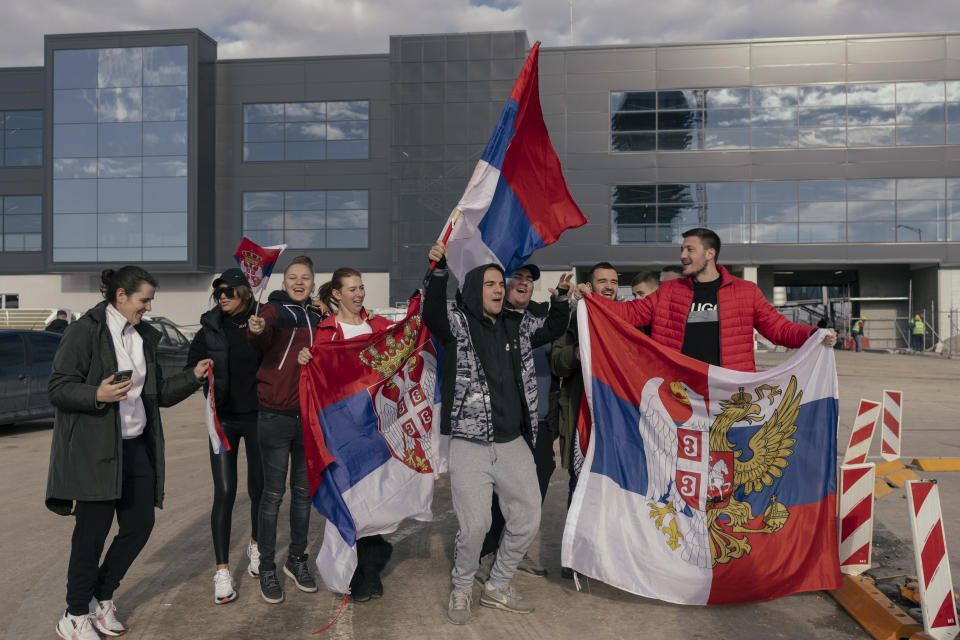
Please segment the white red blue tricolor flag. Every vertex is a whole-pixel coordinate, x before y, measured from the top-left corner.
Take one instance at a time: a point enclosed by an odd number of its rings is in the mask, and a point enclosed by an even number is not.
[[[431,507],[435,477],[445,470],[450,439],[439,435],[440,379],[439,372],[440,352],[420,318],[421,297],[419,293],[411,299],[405,319],[372,335],[314,345],[314,358],[301,370],[300,390],[309,483],[314,507],[327,519],[322,546],[315,560],[321,576],[329,590],[346,594],[357,563],[356,538],[394,532],[404,519],[432,520]]]
[[[287,246],[286,244],[266,247],[261,247],[244,236],[234,255],[239,267],[244,274],[250,286],[254,296],[258,297],[267,287],[270,276],[279,256]]]
[[[218,454],[222,453],[231,449],[229,441],[222,430],[219,421],[216,411],[216,406],[214,394],[214,379],[213,362],[211,361],[209,365],[207,377],[208,392],[205,410],[205,422],[207,427],[213,453]]]
[[[523,265],[535,250],[555,242],[566,229],[581,226],[587,221],[567,189],[558,157],[551,144],[541,111],[538,84],[538,64],[539,46],[538,42],[532,49],[513,87],[494,131],[455,210],[444,229],[451,223],[457,210],[461,213],[448,241],[448,266],[459,280],[474,267],[491,263],[501,264],[508,276],[516,268]]]
[[[586,296],[577,313],[582,367],[593,425],[586,457],[568,514],[562,547],[562,563],[576,571],[635,594],[681,604],[720,604],[772,599],[796,592],[840,588],[836,509],[836,434],[838,411],[837,381],[833,351],[822,344],[825,329],[814,334],[788,361],[766,372],[746,373],[715,367],[663,348]]]

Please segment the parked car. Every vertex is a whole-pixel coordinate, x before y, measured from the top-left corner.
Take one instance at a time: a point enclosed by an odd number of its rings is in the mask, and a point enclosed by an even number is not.
[[[161,338],[157,348],[157,358],[162,370],[162,374],[166,378],[182,371],[186,364],[187,360],[190,342],[172,321],[162,316],[145,316],[141,319],[160,332]]]
[[[53,416],[55,411],[48,398],[47,387],[53,359],[61,339],[61,334],[42,331],[12,329],[0,331],[0,425]]]

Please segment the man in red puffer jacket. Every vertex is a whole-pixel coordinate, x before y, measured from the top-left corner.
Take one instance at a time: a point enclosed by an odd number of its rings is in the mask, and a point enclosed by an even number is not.
[[[684,277],[664,282],[658,290],[645,298],[618,303],[596,295],[595,300],[633,326],[651,325],[651,338],[661,344],[709,364],[735,370],[751,372],[755,370],[753,329],[775,344],[798,349],[817,328],[791,322],[768,303],[755,284],[733,276],[723,267],[716,263],[722,242],[714,231],[697,227],[684,233],[681,254]],[[823,343],[831,347],[836,343],[836,335],[832,328]],[[589,284],[580,284],[578,294],[590,293]]]

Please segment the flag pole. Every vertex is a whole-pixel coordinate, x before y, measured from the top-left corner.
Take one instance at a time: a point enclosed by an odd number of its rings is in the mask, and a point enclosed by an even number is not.
[[[449,239],[453,229],[461,214],[461,211],[458,207],[453,213],[446,229],[440,241],[441,243],[445,245]],[[427,283],[436,267],[437,261],[431,261],[427,271],[423,280],[424,287],[425,289]]]

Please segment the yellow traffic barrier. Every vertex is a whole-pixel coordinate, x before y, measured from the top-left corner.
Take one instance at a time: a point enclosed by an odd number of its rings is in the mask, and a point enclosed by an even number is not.
[[[960,471],[960,458],[915,458],[911,464],[923,471]]]

